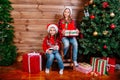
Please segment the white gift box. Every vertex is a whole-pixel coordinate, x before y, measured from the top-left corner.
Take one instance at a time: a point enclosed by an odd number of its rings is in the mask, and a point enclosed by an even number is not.
[[[77,30],[65,30],[65,36],[78,36]]]

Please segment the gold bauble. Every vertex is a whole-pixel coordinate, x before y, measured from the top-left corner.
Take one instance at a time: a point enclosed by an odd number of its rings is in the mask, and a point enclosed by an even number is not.
[[[96,30],[94,33],[93,31],[93,36],[97,36],[98,34],[98,32]]]
[[[110,16],[113,17],[116,15],[112,12],[111,14],[110,12]]]
[[[108,34],[108,31],[103,31],[103,34],[106,35]]]
[[[89,4],[93,4],[93,1],[95,0],[90,0],[89,3]]]
[[[93,6],[94,7],[96,7],[95,3]]]

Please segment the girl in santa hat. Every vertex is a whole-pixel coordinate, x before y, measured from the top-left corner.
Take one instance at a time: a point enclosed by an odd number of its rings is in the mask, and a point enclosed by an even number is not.
[[[58,65],[60,69],[59,74],[63,74],[63,71],[64,67],[62,59],[59,52],[60,45],[58,33],[58,29],[57,25],[53,24],[49,24],[47,27],[48,35],[44,38],[43,43],[43,49],[46,54],[47,60],[45,72],[48,73],[49,73],[50,68],[53,62],[53,61],[55,57],[58,63]]]
[[[65,36],[65,30],[76,30],[77,34],[79,34],[79,30],[76,28],[74,20],[71,18],[72,12],[72,11],[71,7],[65,7],[65,9],[63,11],[63,18],[59,20],[59,24],[58,28],[60,33],[60,36],[64,45],[64,52],[63,50],[64,54],[64,57],[66,55],[70,44],[71,42],[73,49],[73,62],[75,66],[78,66],[77,59],[78,48],[78,44],[75,36]]]

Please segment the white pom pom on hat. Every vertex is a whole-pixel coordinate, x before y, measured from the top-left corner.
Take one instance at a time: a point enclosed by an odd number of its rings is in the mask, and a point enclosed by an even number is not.
[[[47,31],[49,34],[50,28],[54,27],[57,33],[58,31],[58,26],[55,24],[48,24],[47,27]]]
[[[63,10],[64,13],[65,9],[67,9],[67,7],[70,11],[72,15],[72,8],[69,6],[65,6],[65,8]]]

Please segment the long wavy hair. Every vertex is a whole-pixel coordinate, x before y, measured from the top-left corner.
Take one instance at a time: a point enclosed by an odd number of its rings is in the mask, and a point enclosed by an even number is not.
[[[59,37],[59,33],[55,33],[54,38],[55,43],[59,42],[56,40],[59,40],[60,36]],[[51,35],[52,34],[48,33],[47,38],[48,38],[48,42],[49,42]]]
[[[63,18],[61,18],[65,21],[64,22],[70,23],[72,20],[71,16],[71,12],[69,8],[65,8],[63,12]],[[69,9],[70,13],[68,17],[68,20],[65,19],[65,17],[64,13],[66,9]]]

